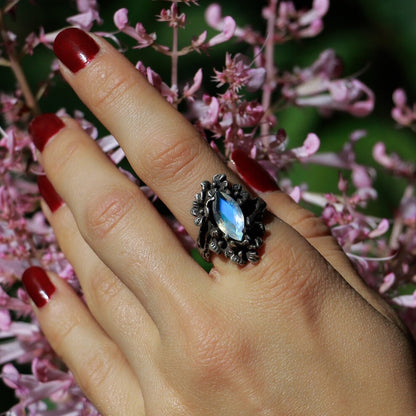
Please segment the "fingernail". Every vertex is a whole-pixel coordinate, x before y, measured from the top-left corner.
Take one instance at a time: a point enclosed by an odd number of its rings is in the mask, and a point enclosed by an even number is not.
[[[50,300],[52,296],[56,289],[43,269],[39,267],[34,266],[27,269],[23,274],[22,278],[22,282],[28,294],[38,308],[45,306]]]
[[[260,192],[268,192],[275,191],[280,189],[275,180],[271,176],[258,162],[251,158],[244,152],[242,150],[236,149],[232,153],[230,158],[242,179],[254,190]]]
[[[58,131],[62,129],[65,125],[61,119],[52,113],[47,113],[39,116],[32,120],[29,126],[29,132],[35,145],[39,151],[43,151],[43,150],[50,138],[54,136]]]
[[[99,51],[99,47],[95,41],[85,32],[77,28],[69,28],[60,32],[55,39],[53,47],[55,54],[62,63],[74,73],[75,73],[85,67],[88,63],[92,61],[95,56]]]
[[[46,175],[39,175],[37,178],[38,187],[42,197],[45,201],[52,212],[54,212],[60,208],[64,203],[62,199],[56,191]]]

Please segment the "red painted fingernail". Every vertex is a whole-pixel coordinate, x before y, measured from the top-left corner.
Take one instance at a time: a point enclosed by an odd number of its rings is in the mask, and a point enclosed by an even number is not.
[[[54,136],[58,131],[62,129],[65,125],[61,119],[52,113],[47,113],[39,116],[32,120],[29,127],[29,132],[35,145],[39,151],[43,151],[43,150],[50,138]]]
[[[251,158],[244,152],[241,150],[237,149],[232,152],[231,157],[230,157],[235,166],[237,171],[246,184],[256,191],[261,192],[268,192],[275,191],[280,189],[274,179],[270,175],[258,162]]]
[[[95,56],[99,51],[99,46],[87,33],[77,28],[69,28],[60,32],[55,39],[53,47],[55,54],[62,63],[74,73],[75,73],[85,67],[88,63],[92,61]]]
[[[28,294],[31,298],[38,308],[45,306],[50,300],[52,296],[56,289],[43,269],[39,267],[34,266],[27,269],[23,274],[22,278],[22,282]]]
[[[40,193],[42,197],[45,201],[52,212],[54,212],[60,208],[64,203],[62,199],[56,191],[46,175],[40,175],[37,177],[37,181]]]

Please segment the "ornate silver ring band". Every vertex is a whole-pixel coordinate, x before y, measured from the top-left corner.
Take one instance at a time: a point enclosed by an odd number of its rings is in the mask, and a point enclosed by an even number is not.
[[[218,174],[213,177],[212,183],[208,181],[201,182],[201,191],[195,195],[191,214],[195,217],[194,222],[200,229],[197,244],[204,259],[210,261],[211,252],[224,255],[232,261],[240,265],[244,265],[248,262],[255,263],[259,261],[258,249],[262,246],[265,230],[263,219],[266,208],[266,204],[261,198],[253,197],[239,184],[229,184],[225,174]]]

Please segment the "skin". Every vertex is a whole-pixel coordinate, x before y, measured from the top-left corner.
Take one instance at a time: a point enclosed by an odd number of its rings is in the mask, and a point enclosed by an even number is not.
[[[47,306],[35,310],[47,339],[74,374],[82,389],[103,415],[159,416],[194,415],[288,416],[295,415],[408,415],[416,412],[415,362],[411,343],[403,326],[394,313],[380,298],[364,285],[321,221],[280,192],[262,194],[271,213],[267,226],[267,237],[259,264],[239,267],[215,256],[213,269],[209,275],[194,262],[147,199],[111,162],[73,120],[65,118],[65,126],[48,143],[39,157],[48,177],[66,203],[52,214],[44,203],[44,210],[55,231],[63,251],[76,270],[86,298],[85,306],[62,280],[50,275],[57,289]],[[161,98],[127,60],[102,39],[95,38],[101,49],[97,56],[83,69],[74,74],[62,65],[62,74],[78,95],[118,140],[137,174],[155,191],[195,239],[198,231],[188,210],[201,181],[223,171],[233,183],[240,180],[215,155],[186,120]]]

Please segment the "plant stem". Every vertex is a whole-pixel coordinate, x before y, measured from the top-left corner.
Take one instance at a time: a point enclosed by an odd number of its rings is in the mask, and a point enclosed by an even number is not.
[[[171,88],[177,91],[178,87],[178,25],[174,25],[172,29],[173,30],[172,37],[172,44],[171,65]],[[174,103],[175,107],[177,106],[177,103]]]
[[[33,94],[29,85],[26,77],[15,52],[14,47],[10,45],[10,41],[5,24],[4,19],[4,15],[2,10],[0,10],[0,31],[2,40],[10,62],[10,66],[14,74],[23,96],[27,106],[31,111],[33,115],[40,114],[40,109],[38,103]]]
[[[171,87],[175,89],[177,89],[178,85],[178,27],[176,26],[174,27],[173,28],[173,43],[172,47],[171,64],[172,65],[171,70]]]
[[[276,13],[278,0],[270,0],[269,5],[269,17],[267,23],[267,30],[265,44],[265,58],[266,80],[263,88],[262,105],[265,112],[264,119],[269,114],[275,73],[274,60],[274,41],[275,27]],[[261,136],[266,139],[270,132],[270,127],[269,123],[261,123]]]

